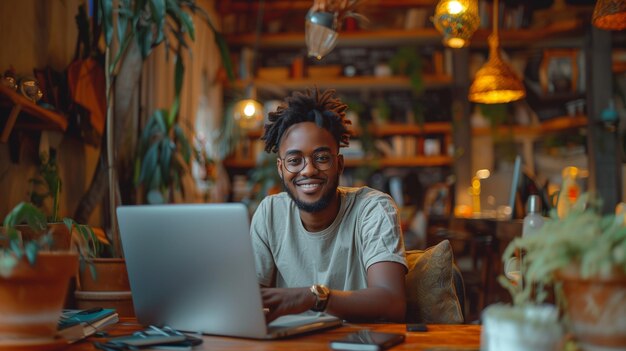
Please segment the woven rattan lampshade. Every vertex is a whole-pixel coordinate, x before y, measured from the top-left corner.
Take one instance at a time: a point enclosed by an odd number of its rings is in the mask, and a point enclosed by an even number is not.
[[[488,38],[489,42],[490,52],[488,61],[477,72],[474,80],[469,89],[468,99],[473,102],[487,104],[507,103],[519,100],[525,97],[526,93],[524,86],[516,74],[508,64],[501,58],[499,50],[498,25],[496,14],[498,13],[497,0],[494,0],[494,31]]]
[[[435,26],[443,35],[443,44],[449,47],[458,48],[468,46],[471,37],[478,27],[480,20],[478,13],[478,9],[477,0],[440,0],[436,7],[433,21]]]
[[[622,0],[598,0],[594,8],[592,19],[593,26],[605,30],[621,30],[626,29],[626,1]]]

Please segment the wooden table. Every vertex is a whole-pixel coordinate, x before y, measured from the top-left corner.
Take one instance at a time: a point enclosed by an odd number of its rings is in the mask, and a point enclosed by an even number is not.
[[[193,348],[193,350],[230,350],[234,351],[259,350],[287,351],[330,350],[329,342],[361,329],[369,329],[377,331],[400,333],[406,333],[406,341],[402,344],[395,346],[391,350],[411,350],[416,351],[442,348],[442,351],[447,348],[451,350],[478,350],[480,343],[480,325],[428,325],[428,332],[406,332],[404,324],[347,324],[341,327],[306,335],[286,339],[269,341],[213,336],[203,336],[203,344]],[[107,330],[111,336],[129,334],[142,328],[132,319],[123,319],[118,323]],[[74,344],[64,350],[73,351],[91,351],[96,350],[91,341],[104,341],[93,337]]]

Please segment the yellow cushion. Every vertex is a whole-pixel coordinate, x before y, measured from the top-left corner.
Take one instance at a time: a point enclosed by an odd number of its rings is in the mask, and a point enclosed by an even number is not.
[[[445,240],[438,244],[425,250],[412,250],[405,252],[409,269],[406,275],[407,313],[406,318],[407,322],[416,322],[436,324],[452,324],[463,323],[463,316],[454,284],[453,269],[453,255],[449,241]]]

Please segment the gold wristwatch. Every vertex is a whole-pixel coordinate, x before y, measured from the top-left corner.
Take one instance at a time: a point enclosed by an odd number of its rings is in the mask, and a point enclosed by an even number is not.
[[[311,286],[310,290],[312,294],[316,296],[316,301],[314,305],[310,310],[317,312],[323,312],[326,308],[328,301],[330,293],[330,289],[324,285],[318,284]]]

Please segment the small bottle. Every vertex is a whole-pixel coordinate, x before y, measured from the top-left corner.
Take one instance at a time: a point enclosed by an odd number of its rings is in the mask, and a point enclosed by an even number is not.
[[[577,179],[579,171],[577,167],[568,166],[564,168],[562,172],[562,182],[557,201],[557,214],[560,219],[562,219],[566,217],[570,209],[577,200],[581,192],[581,190],[577,182]]]
[[[540,197],[537,195],[530,195],[527,201],[526,217],[523,220],[522,237],[531,236],[536,234],[537,230],[543,226],[544,222],[544,218],[541,213],[541,206]]]

